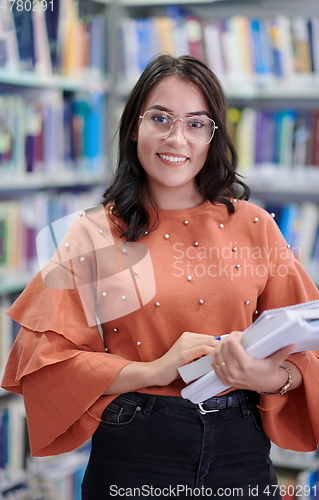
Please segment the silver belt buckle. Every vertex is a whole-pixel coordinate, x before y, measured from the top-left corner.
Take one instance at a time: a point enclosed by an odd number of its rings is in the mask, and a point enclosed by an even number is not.
[[[197,403],[197,404],[199,408],[199,412],[204,415],[208,413],[217,412],[219,411],[219,409],[207,410],[204,409],[202,405],[202,403]]]

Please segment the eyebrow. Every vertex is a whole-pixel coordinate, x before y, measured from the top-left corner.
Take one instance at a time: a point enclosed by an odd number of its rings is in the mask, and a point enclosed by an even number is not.
[[[153,109],[166,112],[172,114],[174,114],[175,113],[171,110],[161,105],[157,104],[153,105],[148,109],[148,111]],[[197,111],[185,113],[186,116],[200,116],[205,115],[208,117],[209,117],[209,113],[208,112],[204,110],[199,110],[201,111]]]

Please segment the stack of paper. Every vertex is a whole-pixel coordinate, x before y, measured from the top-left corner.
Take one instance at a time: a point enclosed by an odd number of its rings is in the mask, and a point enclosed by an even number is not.
[[[296,348],[294,352],[313,350],[319,350],[319,300],[317,300],[292,306],[264,311],[256,321],[243,332],[242,345],[251,356],[257,359],[265,358],[280,349],[291,344],[295,344]],[[195,403],[201,402],[223,391],[228,388],[220,380],[213,369],[211,363],[211,356],[207,355],[194,362],[179,368],[179,372],[183,380],[187,383],[194,381],[182,390],[182,397],[190,400]]]

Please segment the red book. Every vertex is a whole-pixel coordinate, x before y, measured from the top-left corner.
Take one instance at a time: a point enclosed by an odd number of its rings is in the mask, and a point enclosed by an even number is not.
[[[189,55],[190,55],[199,59],[203,60],[204,55],[203,52],[203,36],[201,23],[199,19],[195,17],[186,17],[184,21],[184,26],[186,33],[187,43],[188,41]]]
[[[312,166],[313,165],[319,166],[319,111],[315,112],[313,121],[312,138],[312,157],[310,162]]]

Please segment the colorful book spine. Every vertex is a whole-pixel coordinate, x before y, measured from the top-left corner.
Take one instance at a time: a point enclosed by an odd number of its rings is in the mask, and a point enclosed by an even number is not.
[[[237,109],[238,120],[231,126],[231,131],[238,153],[240,170],[245,171],[267,165],[291,171],[302,168],[307,170],[312,166],[319,166],[319,111],[314,110],[290,109],[265,109],[248,107],[243,109],[232,108],[232,114]],[[253,159],[250,151],[254,150]]]
[[[0,21],[0,66],[17,71],[31,71],[41,75],[49,75],[56,73],[71,77],[81,77],[87,73],[102,78],[106,70],[104,45],[103,41],[105,37],[105,25],[103,15],[96,13],[82,19],[79,12],[78,0],[54,0],[54,7],[52,2],[48,2],[46,10],[36,7],[31,10],[19,7],[18,3],[14,2],[9,10],[5,8]]]
[[[176,9],[168,8],[166,16],[139,19],[125,18],[121,20],[119,29],[122,51],[122,60],[120,65],[123,69],[123,75],[129,80],[142,71],[151,57],[160,52],[168,52],[180,56],[182,47],[184,52],[206,61],[225,85],[239,82],[263,87],[281,82],[291,88],[293,82],[297,82],[300,89],[300,82],[306,83],[306,79],[300,80],[300,75],[319,78],[319,57],[318,52],[319,22],[317,18],[309,19],[303,16],[288,17],[282,14],[271,18],[255,18],[239,15],[216,19],[210,19],[184,14],[180,8],[176,15]],[[311,84],[311,79],[307,82]]]
[[[66,194],[49,192],[40,192],[17,201],[0,202],[0,283],[10,278],[10,273],[30,276],[38,271],[40,267],[52,257],[52,248],[48,247],[45,254],[45,258],[39,263],[36,239],[41,230],[56,221],[79,210],[97,203],[102,199],[103,186],[87,191]]]
[[[83,98],[76,96],[64,100],[58,91],[45,91],[37,95],[30,91],[25,90],[21,95],[1,95],[0,100],[0,114],[2,119],[0,123],[0,179],[6,177],[10,174],[30,174],[37,173],[54,175],[61,171],[63,165],[64,170],[79,170],[87,172],[101,173],[104,169],[104,155],[103,136],[105,129],[103,110],[104,97],[102,93],[92,93]]]

